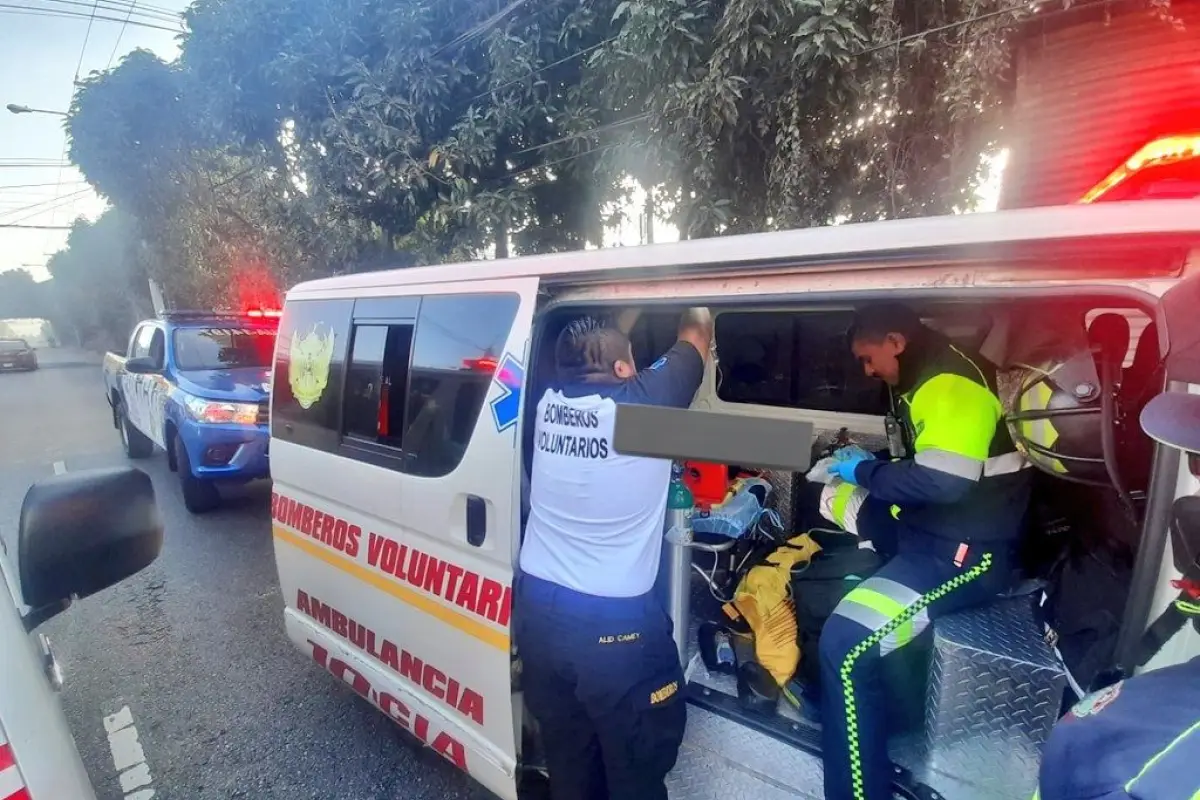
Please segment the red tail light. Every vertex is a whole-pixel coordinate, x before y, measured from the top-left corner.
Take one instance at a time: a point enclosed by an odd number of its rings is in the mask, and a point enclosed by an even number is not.
[[[1116,188],[1145,173],[1149,170],[1192,162],[1200,163],[1200,132],[1159,137],[1146,144],[1080,198],[1079,203],[1092,203],[1113,192]]]

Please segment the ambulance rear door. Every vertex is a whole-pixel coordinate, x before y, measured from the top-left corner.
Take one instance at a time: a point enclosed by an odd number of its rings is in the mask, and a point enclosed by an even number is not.
[[[272,412],[273,531],[289,638],[308,655],[432,749],[503,798],[515,800],[520,719],[514,714],[510,634],[513,566],[519,538],[520,492],[519,433],[527,351],[538,288],[537,278],[506,278],[312,294],[293,292],[286,303],[277,344]]]

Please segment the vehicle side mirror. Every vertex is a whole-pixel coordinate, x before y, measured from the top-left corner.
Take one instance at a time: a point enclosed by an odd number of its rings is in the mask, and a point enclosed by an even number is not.
[[[156,503],[153,485],[147,474],[131,466],[68,473],[38,482],[27,492],[21,510],[18,538],[18,566],[23,599],[31,609],[25,625],[30,630],[66,608],[74,598],[90,596],[134,574],[153,562],[160,552],[163,539],[163,523]]]
[[[1193,454],[1200,454],[1200,396],[1181,392],[1164,392],[1151,399],[1142,410],[1140,417],[1140,423],[1143,430],[1150,438],[1167,446]]]
[[[1165,392],[1151,399],[1144,408],[1140,420],[1144,433],[1164,445],[1184,451],[1193,462],[1200,457],[1200,395],[1178,392]],[[1175,499],[1172,507],[1171,536],[1174,564],[1177,571],[1193,580],[1198,578],[1188,573],[1200,569],[1200,496],[1186,496]]]
[[[157,363],[149,357],[144,356],[127,359],[125,366],[125,370],[132,374],[154,374],[161,371]]]

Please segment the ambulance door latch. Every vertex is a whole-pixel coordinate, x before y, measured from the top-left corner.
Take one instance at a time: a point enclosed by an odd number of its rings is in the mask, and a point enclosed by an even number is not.
[[[485,540],[487,531],[486,526],[487,510],[484,498],[472,495],[468,495],[466,502],[467,541],[470,545],[478,547],[482,545]]]

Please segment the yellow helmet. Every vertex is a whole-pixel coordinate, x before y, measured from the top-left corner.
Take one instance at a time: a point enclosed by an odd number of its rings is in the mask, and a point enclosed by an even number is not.
[[[1010,372],[1010,388],[1006,419],[1013,442],[1034,466],[1050,474],[1087,483],[1109,485],[1102,444],[1102,427],[1105,423],[1102,408],[1102,388],[1092,353],[1085,348],[1072,355],[1020,366]]]

